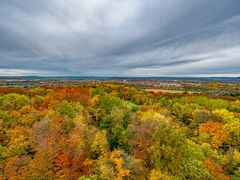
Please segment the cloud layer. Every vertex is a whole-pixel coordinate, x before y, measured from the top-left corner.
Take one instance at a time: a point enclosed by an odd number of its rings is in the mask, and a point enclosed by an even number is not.
[[[199,76],[220,74],[224,75],[231,74],[240,75],[240,0],[220,0],[216,1],[208,0],[174,0],[170,1],[160,0],[49,0],[34,1],[30,0],[21,1],[16,0],[0,1],[0,75],[48,75],[85,75],[118,76]]]

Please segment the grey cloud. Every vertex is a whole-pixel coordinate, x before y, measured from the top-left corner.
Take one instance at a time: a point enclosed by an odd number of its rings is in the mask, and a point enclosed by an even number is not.
[[[39,1],[27,0],[23,1],[13,0],[0,0],[0,68],[1,74],[16,73],[28,74],[45,72],[58,75],[127,75],[131,76],[138,75],[152,75],[159,76],[163,75],[222,74],[239,74],[240,64],[240,51],[236,51],[240,44],[240,0],[220,0],[216,1],[206,0],[175,0],[171,1],[159,0],[90,0],[43,0]],[[228,65],[229,61],[235,64],[234,66]]]

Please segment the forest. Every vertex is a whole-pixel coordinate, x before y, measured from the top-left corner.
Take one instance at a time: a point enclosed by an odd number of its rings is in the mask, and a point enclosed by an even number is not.
[[[240,97],[196,94],[174,94],[147,92],[137,88],[107,83],[100,84],[88,84],[76,86],[47,86],[35,88],[0,88],[0,175],[3,180],[30,179],[103,180],[180,180],[184,179],[199,180],[235,180],[240,179]]]

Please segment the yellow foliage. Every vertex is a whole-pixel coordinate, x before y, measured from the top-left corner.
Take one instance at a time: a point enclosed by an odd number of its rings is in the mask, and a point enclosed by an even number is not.
[[[77,115],[74,119],[75,124],[78,125],[87,125],[89,123],[87,119],[87,118],[82,115]]]
[[[31,129],[26,128],[21,126],[16,126],[14,129],[9,132],[10,138],[10,142],[6,152],[7,152],[7,155],[11,156],[19,153],[23,153],[23,152],[25,149],[30,143],[28,140],[28,137],[31,132]]]
[[[108,143],[106,136],[106,133],[101,131],[97,131],[91,144],[91,146],[90,150],[92,154],[96,154],[101,156],[105,155],[108,151],[109,146]]]
[[[110,166],[108,156],[104,156],[106,157],[100,157],[96,162],[97,169],[100,173],[99,172],[100,176],[100,180],[101,179],[111,180],[114,179],[114,171],[113,167]]]
[[[13,110],[10,114],[12,117],[17,119],[21,117],[22,116],[20,112],[15,110]]]
[[[99,95],[95,95],[91,100],[90,103],[92,106],[96,104],[99,100],[100,95],[99,97]]]
[[[240,121],[233,121],[235,122],[228,123],[224,126],[227,131],[230,132],[234,132],[236,136],[237,135],[240,136]]]
[[[151,170],[151,171],[149,175],[149,180],[170,180],[171,178],[167,175],[163,173],[159,170],[155,169]]]
[[[222,160],[222,164],[223,164],[227,165],[229,162],[229,158],[231,158],[231,166],[235,167],[239,165],[237,164],[240,164],[240,152],[239,152],[236,150],[234,150],[232,155],[231,156],[233,157],[229,157],[229,152],[223,156]]]
[[[152,120],[161,121],[166,120],[166,117],[155,111],[150,110],[152,111],[140,112],[138,113],[138,117],[140,121]]]
[[[233,112],[229,112],[228,110],[224,109],[216,109],[218,110],[214,110],[213,113],[214,114],[221,118],[224,124],[225,123],[229,123],[235,121],[236,121],[236,119]]]

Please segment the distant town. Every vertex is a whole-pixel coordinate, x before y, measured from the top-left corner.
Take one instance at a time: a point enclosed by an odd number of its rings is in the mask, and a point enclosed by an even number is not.
[[[64,77],[43,77],[27,76],[25,77],[0,77],[0,87],[7,87],[28,88],[32,88],[44,86],[75,86],[91,84],[95,84],[108,83],[126,86],[130,86],[134,87],[148,91],[168,93],[207,93],[217,95],[239,96],[240,92],[240,77],[233,78],[221,77],[197,78],[190,78],[170,77],[154,77],[150,78],[144,77],[85,77],[74,76]]]

